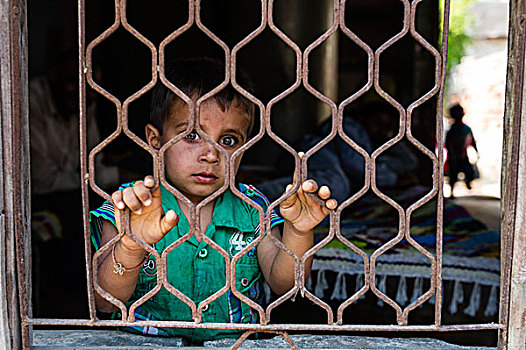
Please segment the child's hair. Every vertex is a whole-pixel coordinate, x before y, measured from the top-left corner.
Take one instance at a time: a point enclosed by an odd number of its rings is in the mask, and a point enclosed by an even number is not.
[[[454,120],[459,121],[463,119],[464,113],[463,107],[459,104],[453,104],[455,105],[451,106],[449,110],[451,118],[456,119]]]
[[[170,62],[165,66],[165,75],[168,80],[188,96],[192,98],[196,99],[201,97],[222,83],[225,77],[225,64],[218,60],[206,57],[198,58],[183,59]],[[175,103],[182,100],[160,81],[153,88],[150,112],[150,121],[162,134],[163,130],[163,123],[169,116]],[[234,102],[236,107],[241,109],[250,117],[249,129],[247,135],[249,135],[254,123],[255,106],[251,101],[236,90],[229,84],[224,88],[213,96],[223,111],[229,109]],[[236,80],[238,84],[251,93],[252,93],[252,85],[248,78],[243,72],[238,69],[236,73]]]

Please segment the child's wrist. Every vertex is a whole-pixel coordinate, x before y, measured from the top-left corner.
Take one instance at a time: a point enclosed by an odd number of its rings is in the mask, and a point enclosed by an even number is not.
[[[128,255],[125,251],[123,245],[119,242],[112,247],[111,254],[113,265],[113,273],[117,274],[122,276],[125,272],[132,272],[140,269],[143,265],[147,258],[147,255],[143,252],[142,256]],[[117,248],[119,251],[119,259],[117,259],[116,254]],[[128,267],[130,263],[131,267]]]
[[[312,235],[313,231],[312,229],[306,230],[304,231],[299,229],[292,223],[288,221],[285,221],[284,226],[284,232],[300,237],[304,237],[307,236]]]
[[[121,240],[117,243],[126,255],[131,256],[129,257],[140,256],[144,256],[145,252],[146,252],[145,249],[138,244],[129,237],[130,236],[124,235]]]

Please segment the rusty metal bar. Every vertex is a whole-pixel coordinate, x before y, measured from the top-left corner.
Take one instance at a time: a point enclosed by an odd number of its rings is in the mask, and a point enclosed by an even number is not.
[[[231,258],[227,252],[202,232],[201,233],[199,225],[197,225],[198,238],[199,237],[225,258],[226,269],[225,274],[225,286],[199,304],[197,316],[197,321],[201,323],[203,308],[224,294],[230,289],[237,295],[242,295],[237,291],[235,282],[236,272],[235,263],[237,260],[231,262]],[[225,78],[223,82],[209,92],[199,98],[196,103],[196,109],[198,118],[197,121],[200,121],[200,108],[202,103],[220,91],[229,84],[231,70],[229,66],[230,60],[230,48],[205,26],[201,20],[201,0],[196,0],[196,26],[209,38],[223,49],[225,56]],[[200,214],[203,207],[217,198],[235,183],[234,174],[230,165],[230,158],[227,151],[205,133],[201,128],[200,123],[196,123],[195,128],[200,135],[203,135],[203,139],[213,145],[219,151],[220,151],[226,160],[227,165],[225,168],[225,177],[226,181],[221,188],[198,204],[195,208],[196,212],[196,223],[200,222]],[[259,306],[258,310],[259,314],[263,314],[263,309]],[[255,306],[255,303],[250,301],[249,305]]]
[[[450,0],[444,1],[444,10],[443,19],[441,56],[442,60],[440,86],[440,90],[437,104],[436,131],[438,167],[438,178],[433,179],[438,183],[437,202],[437,216],[436,253],[437,259],[436,268],[437,270],[435,300],[435,325],[440,327],[442,319],[441,318],[442,314],[441,310],[442,304],[442,270],[443,248],[443,176],[442,178],[444,164],[443,157],[443,124],[442,120],[443,116],[443,100],[445,89],[445,84],[447,61],[449,28],[450,8]]]
[[[31,326],[20,321],[32,316],[31,281],[30,183],[28,99],[27,40],[27,17],[26,0],[5,0],[0,3],[1,24],[7,24],[1,36],[1,94],[2,135],[3,193],[3,226],[6,245],[0,248],[6,250],[8,260],[1,264],[8,263],[5,283],[7,287],[6,293],[9,298],[6,312],[11,335],[6,344],[28,349],[31,342]]]
[[[236,350],[240,348],[242,344],[251,334],[256,333],[256,331],[247,331],[240,336],[231,348],[231,350]],[[288,333],[281,331],[271,331],[267,333],[273,333],[281,335],[285,340],[291,347],[291,349],[299,349],[288,334]]]
[[[193,26],[195,22],[195,6],[193,1],[189,1],[188,12],[188,21],[165,38],[161,43],[159,47],[159,66],[158,64],[159,77],[163,84],[188,105],[190,122],[186,131],[178,137],[167,142],[158,152],[154,154],[154,173],[156,180],[163,184],[177,199],[182,201],[192,208],[192,203],[176,189],[171,186],[165,179],[164,166],[164,151],[180,140],[191,131],[195,122],[196,114],[194,101],[183,93],[180,89],[167,80],[165,76],[165,60],[164,55],[166,46]],[[174,295],[190,307],[193,319],[197,319],[197,307],[194,302],[170,284],[167,279],[167,267],[166,269],[167,254],[195,234],[195,223],[196,218],[195,211],[192,210],[190,221],[190,229],[188,233],[165,249],[160,260],[160,266],[158,266],[158,273],[161,272],[161,281],[163,286]]]
[[[284,42],[289,47],[293,50],[296,56],[296,79],[292,86],[273,98],[267,103],[263,120],[265,123],[265,130],[271,139],[295,157],[295,169],[296,169],[293,188],[275,201],[270,204],[267,210],[267,219],[264,224],[266,235],[270,230],[270,213],[282,202],[293,194],[299,187],[300,172],[298,171],[300,163],[300,159],[294,149],[272,131],[271,126],[270,119],[272,107],[278,102],[291,94],[298,89],[302,82],[303,77],[302,72],[303,63],[302,62],[302,53],[299,47],[283,32],[275,25],[273,13],[274,7],[274,0],[269,0],[268,5],[267,12],[262,12],[262,17],[267,16],[269,29]],[[298,281],[300,272],[299,261],[296,255],[281,242],[271,235],[272,242],[286,252],[294,259],[295,269],[295,283],[293,288],[273,302],[267,307],[266,314],[267,319],[270,319],[270,315],[273,309],[277,307],[287,300],[292,298],[298,293]]]
[[[127,22],[126,12],[127,0],[121,0],[119,10],[120,21],[125,29],[136,38],[150,49],[151,55],[151,72],[152,78],[145,86],[129,97],[124,102],[122,106],[122,115],[123,131],[128,137],[145,150],[153,154],[151,147],[139,137],[129,130],[128,121],[128,112],[129,104],[143,95],[155,85],[157,81],[157,51],[154,44],[142,35],[133,27]],[[135,310],[147,300],[161,289],[161,281],[163,274],[159,273],[157,277],[157,283],[156,287],[132,304],[128,311],[128,320],[133,322],[135,319]],[[160,260],[159,254],[151,247],[134,235],[129,226],[129,213],[123,217],[122,227],[126,228],[122,234],[126,233],[136,242],[142,246],[146,251],[155,256],[157,262]]]
[[[237,158],[241,156],[245,150],[246,150],[262,138],[265,132],[264,127],[265,107],[261,101],[247,91],[236,82],[236,60],[238,51],[264,30],[267,25],[267,5],[265,0],[261,0],[261,22],[259,26],[236,45],[232,50],[230,57],[230,71],[231,83],[234,88],[258,107],[259,111],[259,122],[260,127],[258,133],[254,137],[232,154],[229,165],[229,169],[234,169]],[[235,256],[231,262],[231,270],[235,271],[236,264],[239,258],[259,243],[270,231],[270,223],[265,220],[265,216],[261,208],[257,207],[254,202],[246,198],[230,179],[230,189],[237,197],[241,198],[244,202],[257,209],[259,213],[260,221],[264,223],[263,233]],[[237,291],[235,280],[235,275],[231,275],[230,281],[230,285],[234,287],[232,291],[241,301],[254,305],[252,301]],[[257,304],[255,308],[260,316],[260,324],[265,325],[270,321],[262,307]],[[239,347],[249,334],[248,332],[241,336],[238,341]]]
[[[501,216],[501,280],[499,322],[507,326],[499,334],[499,349],[512,349],[523,347],[525,339],[524,323],[525,319],[524,310],[524,287],[525,283],[524,272],[524,229],[525,225],[524,216],[524,129],[525,125],[524,108],[525,51],[526,47],[525,16],[526,6],[525,0],[511,0],[510,5],[510,11],[508,41],[508,58],[505,108],[504,121],[504,134],[501,189],[502,193]]]
[[[393,247],[403,239],[409,229],[406,222],[406,214],[401,206],[379,190],[376,184],[376,158],[385,150],[400,140],[404,136],[406,120],[406,111],[397,101],[381,88],[379,81],[380,74],[379,69],[380,55],[390,46],[399,40],[408,33],[410,25],[410,3],[406,0],[402,0],[404,8],[404,17],[402,30],[396,35],[387,41],[376,50],[374,60],[374,87],[376,92],[386,101],[399,111],[400,116],[399,131],[396,136],[374,151],[371,156],[371,173],[369,174],[371,183],[371,188],[376,195],[389,204],[398,211],[399,219],[399,232],[395,237],[375,251],[370,258],[370,273],[364,276],[369,279],[371,290],[382,300],[393,307],[397,316],[397,322],[400,326],[404,324],[402,310],[398,304],[378,289],[375,282],[375,267],[377,257]]]
[[[90,207],[89,201],[88,184],[89,178],[87,160],[85,156],[88,151],[87,147],[86,104],[86,84],[85,75],[87,68],[85,61],[85,13],[84,0],[78,0],[78,20],[79,74],[79,125],[80,165],[83,221],[87,285],[88,305],[90,318],[93,322],[97,318],[94,298],[93,283],[92,279],[93,275],[91,261],[92,254],[89,223],[88,219]]]
[[[322,102],[330,107],[332,116],[338,116],[338,108],[332,100],[311,86],[308,80],[309,76],[309,54],[331,36],[335,33],[339,26],[339,20],[340,4],[339,0],[333,0],[333,22],[331,27],[327,30],[311,44],[307,47],[303,53],[303,85],[305,89]],[[299,267],[299,273],[296,277],[295,286],[299,287],[304,295],[327,312],[328,324],[334,324],[334,317],[333,312],[330,306],[305,288],[304,284],[305,278],[305,264],[307,259],[312,257],[318,250],[331,241],[335,233],[335,226],[336,218],[333,211],[330,214],[330,224],[329,235],[316,245],[307,251],[301,259]],[[316,152],[333,140],[337,133],[337,125],[333,123],[330,133],[324,139],[307,151],[301,161],[301,169],[296,168],[296,172],[300,174],[301,183],[307,180],[307,163],[309,158]]]
[[[283,330],[300,331],[439,331],[448,332],[453,331],[476,330],[505,329],[504,325],[495,323],[477,324],[468,324],[450,325],[437,327],[433,325],[411,325],[407,326],[391,325],[343,325],[339,326],[335,325],[315,324],[271,324],[264,326],[256,324],[214,323],[205,323],[174,321],[137,321],[133,322],[113,320],[99,320],[92,324],[89,320],[62,319],[28,318],[25,323],[35,325],[80,326],[115,327],[130,326],[178,327],[183,328],[231,329],[258,331],[279,331]]]
[[[414,109],[420,106],[425,102],[436,95],[438,91],[443,91],[444,80],[445,76],[443,56],[416,31],[415,24],[417,6],[421,0],[415,0],[411,6],[411,21],[410,32],[413,38],[430,52],[435,57],[435,84],[432,89],[421,97],[407,108],[406,131],[407,139],[420,150],[430,158],[433,164],[433,187],[430,192],[407,209],[407,228],[410,224],[410,217],[413,212],[438,194],[437,205],[437,217],[442,218],[442,177],[443,171],[442,164],[434,153],[429,150],[412,135],[411,126],[411,119]],[[431,261],[431,269],[432,273],[430,289],[423,295],[404,309],[403,316],[403,322],[407,323],[408,317],[408,313],[420,305],[434,294],[436,299],[435,308],[435,320],[441,311],[441,295],[440,293],[442,281],[441,271],[438,266],[437,260],[442,258],[441,244],[442,246],[442,239],[441,220],[439,225],[437,222],[437,245],[441,248],[437,248],[438,253],[436,258],[412,238],[408,230],[405,237],[410,244]],[[442,109],[438,107],[436,117],[438,149],[442,149],[442,113],[437,113]],[[442,105],[442,101],[443,95],[439,96],[438,106]]]
[[[346,143],[360,154],[364,158],[365,164],[365,174],[370,174],[371,164],[371,159],[368,153],[347,136],[343,129],[343,114],[345,107],[356,100],[372,88],[373,82],[374,53],[371,48],[347,27],[345,23],[345,12],[346,0],[342,0],[338,20],[341,31],[350,39],[367,53],[368,61],[368,79],[366,84],[359,90],[351,96],[344,100],[338,107],[338,112],[336,121],[338,134]],[[364,195],[370,189],[370,176],[366,176],[364,186],[356,193],[348,199],[339,205],[335,213],[336,219],[333,225],[336,227],[336,237],[350,249],[362,257],[364,265],[364,276],[368,276],[370,268],[369,256],[342,235],[339,229],[342,211]],[[363,287],[339,306],[337,313],[337,322],[339,325],[343,324],[343,313],[347,307],[356,301],[370,289],[370,279],[365,277]]]
[[[0,147],[2,167],[0,167],[1,202],[2,208],[0,234],[0,342],[10,347],[21,347],[21,320],[18,304],[16,265],[16,241],[12,216],[7,215],[12,212],[13,201],[12,196],[12,175],[9,171],[12,167],[10,154],[12,141],[11,136],[7,127],[11,128],[14,111],[11,103],[13,96],[19,94],[16,90],[17,86],[13,86],[11,79],[13,69],[12,54],[12,32],[18,29],[12,27],[12,10],[10,1],[4,0],[0,2],[0,24],[3,29],[0,34],[0,129],[2,142]]]
[[[29,202],[29,162],[27,80],[27,53],[26,0],[1,0],[0,5],[0,23],[2,27],[0,34],[0,111],[1,141],[0,152],[2,166],[0,183],[2,192],[1,199],[2,212],[0,214],[0,280],[0,344],[14,348],[28,348],[30,341],[32,327],[22,323],[23,319],[32,315],[31,306],[31,289],[30,270],[31,262],[30,249],[23,249],[31,244],[29,228],[30,213]]]
[[[119,100],[101,87],[93,80],[92,63],[92,53],[93,49],[115,32],[120,25],[119,8],[119,4],[118,0],[114,0],[115,8],[115,19],[113,24],[96,38],[88,44],[85,54],[85,78],[90,86],[92,88],[110,101],[114,103],[117,109],[117,114],[118,116],[122,115],[122,106]],[[92,189],[100,196],[107,200],[111,200],[110,196],[97,186],[94,173],[95,167],[95,154],[99,152],[122,132],[122,118],[118,117],[117,120],[117,129],[109,136],[98,145],[91,150],[88,162],[89,166],[89,172],[83,173],[84,181],[88,181]],[[86,154],[81,153],[80,156],[85,159]],[[79,10],[83,11],[84,9]]]

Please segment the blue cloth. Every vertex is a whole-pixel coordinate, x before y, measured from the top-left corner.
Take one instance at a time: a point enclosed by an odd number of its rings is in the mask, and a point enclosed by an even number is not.
[[[307,164],[308,178],[316,180],[319,186],[326,185],[330,188],[333,197],[340,203],[350,197],[351,193],[357,192],[363,185],[365,180],[365,161],[362,155],[349,145],[337,135],[332,141],[310,157]],[[391,187],[395,186],[399,176],[415,168],[417,164],[417,159],[405,141],[401,140],[376,158],[376,184],[380,187]],[[363,126],[351,118],[345,118],[343,125],[344,133],[366,151],[369,155],[374,151],[372,142],[367,132]],[[258,188],[271,200],[275,200],[284,193],[286,185],[292,183],[292,175],[263,182],[258,184]],[[301,151],[307,151],[321,141],[325,137],[317,135],[306,135],[296,148]],[[325,123],[321,128],[320,135],[328,135],[331,127],[330,123]]]

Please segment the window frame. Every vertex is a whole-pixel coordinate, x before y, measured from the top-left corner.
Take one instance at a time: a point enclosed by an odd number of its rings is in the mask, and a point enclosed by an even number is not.
[[[30,271],[31,262],[30,207],[30,168],[28,104],[27,27],[26,0],[0,0],[0,24],[3,29],[0,33],[0,67],[1,79],[0,92],[2,169],[0,175],[3,211],[0,215],[0,224],[2,231],[0,235],[0,344],[6,344],[7,349],[29,348],[31,344],[31,292]],[[526,212],[526,156],[526,103],[523,98],[525,93],[525,44],[524,15],[526,8],[524,0],[510,0],[510,11],[508,77],[506,91],[506,110],[504,118],[504,134],[502,178],[501,225],[502,241],[501,260],[501,290],[499,324],[504,325],[499,334],[499,349],[517,349],[524,344],[526,337],[526,328],[524,324],[526,317]],[[81,90],[84,83],[81,69],[79,74]]]

